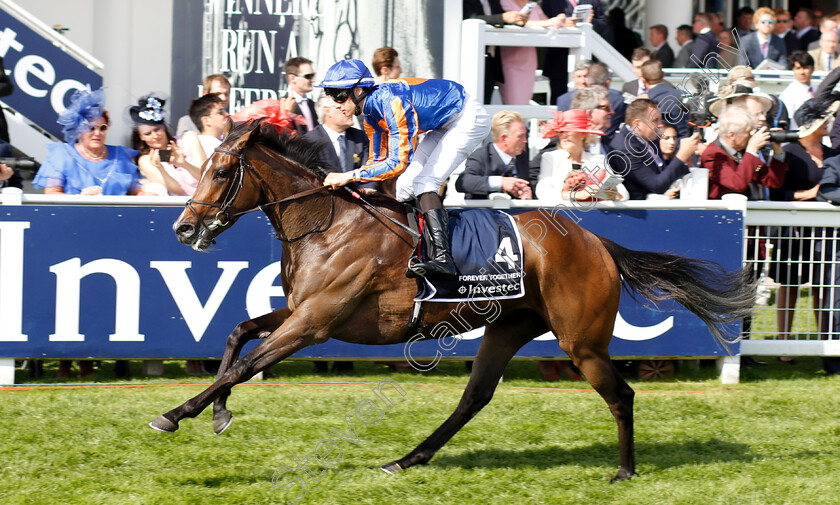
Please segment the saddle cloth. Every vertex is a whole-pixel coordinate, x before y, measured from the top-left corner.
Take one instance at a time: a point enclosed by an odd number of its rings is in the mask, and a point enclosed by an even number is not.
[[[448,211],[450,232],[450,248],[459,275],[457,279],[446,279],[427,277],[419,279],[415,301],[444,302],[456,302],[468,299],[478,301],[518,298],[524,295],[522,242],[519,231],[512,217],[505,212],[489,209],[453,209]],[[421,247],[422,257],[425,261],[426,247]]]

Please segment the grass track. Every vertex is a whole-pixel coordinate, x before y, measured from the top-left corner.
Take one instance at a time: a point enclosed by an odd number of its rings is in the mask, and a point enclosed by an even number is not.
[[[618,462],[615,424],[601,398],[580,382],[545,383],[536,379],[533,362],[513,362],[493,401],[428,464],[391,477],[377,470],[378,465],[403,455],[426,437],[453,411],[467,378],[460,363],[446,363],[436,375],[391,374],[382,366],[357,364],[357,372],[327,379],[373,384],[387,375],[405,384],[406,397],[393,396],[395,404],[375,426],[365,427],[355,420],[359,445],[335,438],[343,460],[315,482],[298,469],[280,477],[278,487],[296,477],[308,481],[308,493],[299,503],[315,504],[606,503],[633,504],[789,503],[806,504],[840,503],[836,496],[840,433],[840,377],[825,377],[815,359],[801,359],[794,367],[778,364],[743,371],[744,383],[732,388],[718,384],[713,369],[679,373],[675,379],[656,383],[634,382],[636,397],[636,447],[639,476],[626,483],[608,484]],[[164,434],[147,429],[146,422],[201,391],[202,386],[0,391],[3,458],[0,467],[0,501],[5,504],[280,504],[298,493],[277,493],[270,484],[275,471],[312,455],[331,429],[347,431],[345,419],[365,397],[373,399],[372,384],[321,386],[293,384],[273,387],[237,387],[228,404],[236,419],[225,435],[213,436],[209,409],[197,418],[184,420],[176,434]],[[306,382],[326,379],[307,375],[309,363],[280,364],[275,382]],[[185,381],[183,376],[157,380],[159,384]],[[324,467],[311,464],[316,477]],[[95,378],[110,380],[104,369]],[[543,386],[569,389],[530,389]]]

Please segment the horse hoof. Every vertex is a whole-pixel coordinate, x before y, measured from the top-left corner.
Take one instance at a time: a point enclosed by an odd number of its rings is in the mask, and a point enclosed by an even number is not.
[[[634,472],[629,470],[620,469],[616,475],[611,479],[611,483],[629,480],[634,474]]]
[[[232,421],[232,415],[229,411],[218,415],[214,419],[214,431],[216,435],[220,435],[231,425]]]
[[[380,469],[384,472],[390,475],[393,475],[403,470],[403,468],[396,462],[391,462],[381,466]]]
[[[173,422],[161,415],[157,418],[149,423],[149,426],[153,429],[163,432],[167,433],[171,433],[175,432],[178,428],[178,423]]]

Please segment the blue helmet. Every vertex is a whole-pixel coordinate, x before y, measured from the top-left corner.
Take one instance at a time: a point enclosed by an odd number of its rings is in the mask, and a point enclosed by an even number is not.
[[[363,62],[357,59],[346,59],[338,62],[332,65],[326,72],[322,81],[317,87],[332,89],[349,89],[355,87],[367,88],[375,85],[374,79],[371,73]]]

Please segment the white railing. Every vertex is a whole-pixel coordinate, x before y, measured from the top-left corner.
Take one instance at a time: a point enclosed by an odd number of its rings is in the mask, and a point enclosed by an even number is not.
[[[4,10],[37,33],[50,41],[54,45],[84,64],[90,69],[98,71],[104,69],[104,64],[99,60],[83,49],[65,37],[61,35],[48,25],[22,8],[14,2],[7,0],[0,0],[0,8]]]
[[[746,264],[751,266],[759,283],[759,304],[744,332],[751,338],[741,343],[741,353],[747,355],[772,356],[840,356],[840,208],[825,203],[805,202],[753,202],[745,218]]]
[[[483,96],[485,71],[484,67],[486,46],[551,47],[569,47],[569,65],[572,69],[575,62],[581,59],[589,59],[594,55],[623,80],[635,79],[631,64],[612,46],[594,31],[591,24],[583,23],[574,28],[549,29],[508,26],[497,28],[477,19],[466,19],[461,24],[460,63],[457,76],[454,72],[447,77],[459,81],[474,96]],[[529,117],[551,117],[549,110],[541,106],[507,106]]]

